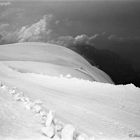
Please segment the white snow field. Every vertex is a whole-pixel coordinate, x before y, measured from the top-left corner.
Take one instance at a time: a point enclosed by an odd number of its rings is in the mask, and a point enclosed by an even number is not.
[[[140,89],[131,84],[127,85],[115,85],[109,76],[102,71],[95,67],[90,65],[86,60],[76,53],[66,48],[56,45],[41,43],[29,43],[22,43],[3,45],[0,46],[0,81],[3,81],[0,84],[0,140],[51,140],[49,139],[58,140],[134,140],[140,140]],[[60,125],[56,125],[57,120],[61,121]],[[43,117],[47,115],[47,119]]]

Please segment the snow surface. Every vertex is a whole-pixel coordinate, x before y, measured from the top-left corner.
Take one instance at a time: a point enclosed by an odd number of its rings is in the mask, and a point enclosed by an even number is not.
[[[0,81],[1,81],[10,88],[15,87],[20,91],[21,91],[32,100],[38,99],[42,101],[44,108],[54,110],[56,113],[56,118],[67,124],[72,124],[78,132],[84,133],[90,136],[94,136],[95,140],[125,140],[140,139],[140,89],[131,84],[127,85],[114,85],[112,81],[107,74],[95,67],[93,67],[84,59],[79,55],[69,50],[59,46],[49,44],[37,43],[18,43],[20,44],[4,45],[0,45]],[[26,140],[32,139],[37,140],[43,140],[48,138],[40,134],[41,125],[38,116],[24,108],[22,104],[14,100],[13,99],[6,88],[0,88],[0,140]]]

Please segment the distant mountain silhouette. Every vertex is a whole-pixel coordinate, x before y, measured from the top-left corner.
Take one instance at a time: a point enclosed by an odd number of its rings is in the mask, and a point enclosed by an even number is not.
[[[140,87],[140,75],[136,72],[135,71],[132,66],[128,59],[127,60],[121,57],[117,54],[111,51],[107,50],[100,50],[92,46],[85,44],[77,44],[74,46],[69,46],[69,48],[70,48],[77,52],[83,56],[93,65],[95,65],[108,74],[113,80],[116,84],[126,84],[131,83],[135,84],[135,85]]]

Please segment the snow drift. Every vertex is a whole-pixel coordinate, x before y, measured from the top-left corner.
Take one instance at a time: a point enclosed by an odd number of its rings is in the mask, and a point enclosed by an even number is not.
[[[43,43],[34,43],[29,42],[27,43],[21,43],[6,45],[1,45],[0,48],[0,60],[7,61],[28,61],[43,62],[48,64],[52,64],[56,66],[62,67],[61,69],[57,70],[57,67],[55,67],[55,70],[59,72],[60,74],[64,74],[60,71],[63,70],[65,68],[75,70],[71,73],[74,73],[74,71],[79,71],[80,74],[84,73],[84,75],[86,74],[87,76],[93,78],[91,79],[96,81],[103,82],[107,82],[113,83],[109,76],[102,71],[93,66],[92,66],[81,56],[71,50],[61,46]]]

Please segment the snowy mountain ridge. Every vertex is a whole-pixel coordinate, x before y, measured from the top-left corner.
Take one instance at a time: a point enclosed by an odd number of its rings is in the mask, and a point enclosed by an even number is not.
[[[131,84],[127,85],[115,85],[109,76],[102,71],[95,67],[90,65],[86,60],[71,50],[56,45],[41,43],[21,43],[5,45],[0,45],[0,81],[2,81],[0,92],[0,139],[5,140],[11,139],[12,140],[22,140],[41,139],[39,140],[49,139],[53,134],[53,127],[42,128],[39,115],[34,115],[34,111],[39,113],[42,109],[37,105],[43,103],[41,106],[46,110],[40,114],[43,115],[50,110],[54,110],[56,112],[55,117],[64,124],[69,124],[63,132],[64,135],[59,138],[62,140],[89,140],[93,135],[95,140],[139,140],[140,132],[140,102],[139,104],[140,96],[140,89]],[[47,124],[52,123],[52,114],[51,112]],[[37,100],[35,109],[33,104],[28,101],[33,101],[33,102]],[[84,133],[85,135],[78,139],[78,135]],[[33,112],[27,111],[29,109],[31,104]],[[47,134],[47,137],[41,134],[43,133]],[[75,130],[79,133],[75,135]],[[26,101],[25,105],[23,101]]]

